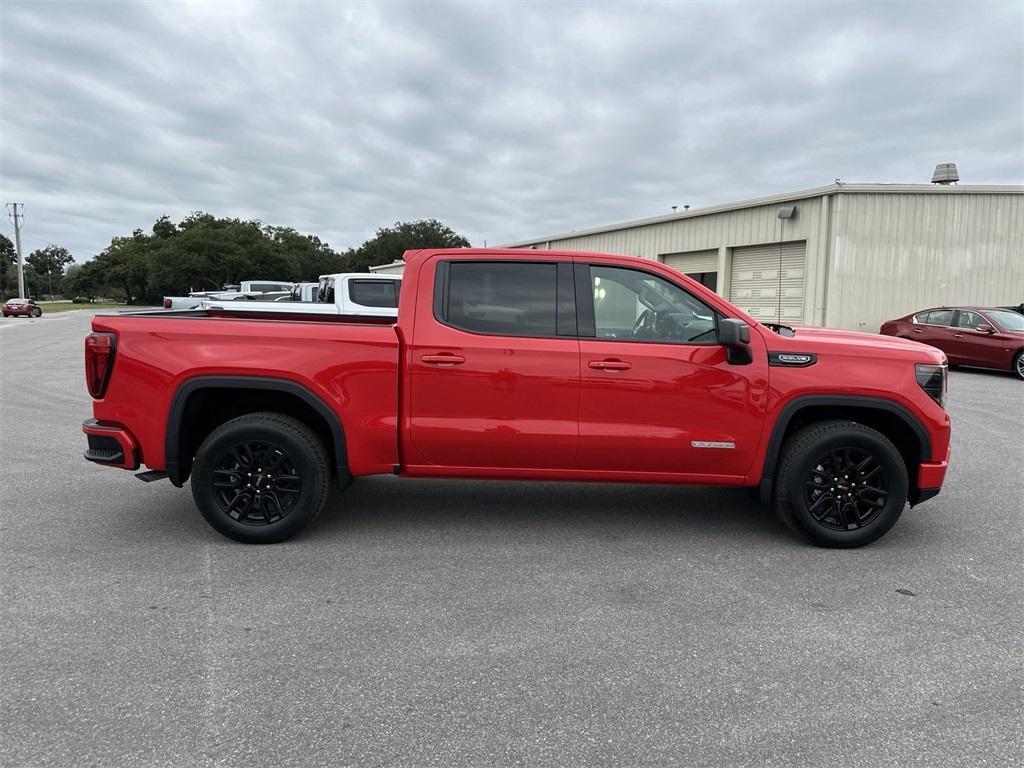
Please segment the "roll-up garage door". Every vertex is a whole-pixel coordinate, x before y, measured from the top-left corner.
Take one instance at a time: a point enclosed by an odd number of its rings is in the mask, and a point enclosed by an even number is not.
[[[756,319],[767,322],[802,323],[803,317],[806,253],[806,241],[778,244],[738,248],[733,251],[730,291],[730,300],[738,307]]]
[[[664,264],[685,274],[712,272],[717,272],[718,266],[718,249],[705,250],[661,255],[661,259]]]

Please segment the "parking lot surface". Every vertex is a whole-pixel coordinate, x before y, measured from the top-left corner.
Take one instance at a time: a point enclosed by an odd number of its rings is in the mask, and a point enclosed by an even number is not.
[[[0,325],[0,581],[2,585],[0,757],[5,766],[648,766],[1019,766],[1024,753],[1022,647],[1024,539],[1024,382],[996,373],[952,372],[949,405],[954,425],[953,461],[943,494],[904,515],[887,537],[860,551],[823,551],[800,542],[740,490],[611,485],[413,481],[390,477],[358,480],[306,533],[285,544],[254,548],[223,539],[201,520],[188,491],[86,463],[79,423],[91,414],[82,374],[82,342],[90,314],[74,312]]]

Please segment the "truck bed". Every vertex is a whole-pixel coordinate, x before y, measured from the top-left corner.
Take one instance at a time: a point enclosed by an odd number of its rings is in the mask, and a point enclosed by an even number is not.
[[[397,321],[395,314],[387,315],[339,314],[336,305],[305,302],[226,302],[215,306],[198,307],[190,309],[160,309],[128,310],[117,312],[118,316],[142,316],[156,318],[196,318],[209,319],[214,318],[274,322],[282,321],[336,323],[360,325],[395,325]]]
[[[92,329],[117,334],[117,361],[104,397],[95,401],[94,415],[99,420],[116,424],[130,421],[140,444],[141,461],[151,468],[165,469],[167,419],[185,380],[226,376],[286,380],[308,390],[336,415],[349,439],[348,462],[354,474],[390,472],[397,459],[397,423],[399,340],[394,326],[381,324],[379,318],[360,318],[365,322],[349,322],[340,316],[238,317],[236,312],[227,317],[208,310],[185,310],[95,316]]]

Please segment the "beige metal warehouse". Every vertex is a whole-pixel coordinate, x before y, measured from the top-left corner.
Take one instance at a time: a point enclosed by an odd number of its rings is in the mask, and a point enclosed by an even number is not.
[[[876,331],[883,321],[922,308],[944,304],[1015,305],[1024,301],[1024,186],[853,184],[837,183],[823,187],[513,243],[513,247],[611,252],[658,260],[693,276],[760,320]]]

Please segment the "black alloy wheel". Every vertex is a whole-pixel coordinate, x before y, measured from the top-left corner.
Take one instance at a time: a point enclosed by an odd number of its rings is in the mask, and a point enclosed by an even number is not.
[[[308,425],[297,419],[280,413],[256,412],[234,418],[217,427],[203,441],[193,460],[191,484],[196,505],[208,523],[223,535],[242,542],[258,544],[280,542],[293,536],[314,520],[326,505],[331,477],[329,455],[322,441]]]
[[[807,511],[817,523],[828,529],[839,531],[850,531],[865,527],[875,520],[884,508],[889,497],[888,486],[885,470],[877,457],[871,453],[855,447],[843,447],[832,450],[820,457],[808,474],[804,486],[804,501]]]
[[[222,512],[239,524],[260,526],[272,524],[284,518],[293,510],[301,495],[302,477],[293,460],[282,446],[262,440],[249,440],[230,446],[221,453],[211,477],[214,496]]]
[[[909,488],[907,465],[901,453],[887,436],[864,424],[842,420],[829,420],[805,425],[788,438],[781,452],[774,487],[775,508],[781,519],[788,527],[820,546],[839,548],[859,547],[880,538],[897,522],[906,505]]]

